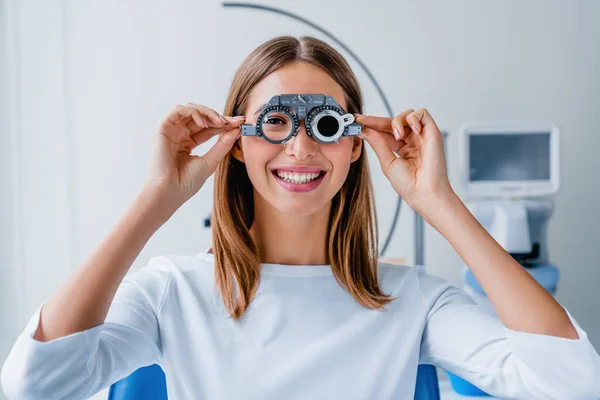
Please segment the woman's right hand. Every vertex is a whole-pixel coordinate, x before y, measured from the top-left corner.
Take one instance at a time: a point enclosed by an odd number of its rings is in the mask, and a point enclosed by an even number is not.
[[[245,121],[245,117],[225,117],[210,108],[191,103],[184,106],[179,105],[162,121],[154,138],[146,184],[165,192],[169,197],[178,199],[182,204],[196,194],[208,178],[215,170],[218,163],[230,150],[241,133],[239,126]],[[207,153],[201,156],[191,155],[192,150],[219,133],[219,139]]]

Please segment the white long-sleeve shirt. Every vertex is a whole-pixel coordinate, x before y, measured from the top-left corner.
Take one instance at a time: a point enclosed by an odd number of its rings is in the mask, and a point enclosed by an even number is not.
[[[337,282],[329,266],[294,266],[262,263],[260,289],[240,322],[227,315],[214,284],[214,254],[201,253],[197,255],[154,257],[147,267],[128,274],[120,286],[104,323],[91,329],[47,342],[36,341],[33,337],[39,322],[39,308],[16,342],[2,370],[2,386],[10,399],[85,399],[142,366],[157,363],[165,370],[169,399],[413,399],[418,363],[433,364],[464,378],[488,393],[499,397],[521,399],[600,399],[600,357],[589,341],[586,333],[567,311],[580,339],[572,339],[514,331],[503,326],[498,318],[478,307],[471,296],[454,284],[427,273],[422,269],[379,263],[379,278],[383,291],[397,298],[382,311],[361,307]]]

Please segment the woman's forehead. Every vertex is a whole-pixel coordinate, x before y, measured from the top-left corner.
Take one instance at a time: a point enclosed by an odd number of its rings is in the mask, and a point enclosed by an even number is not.
[[[341,86],[326,72],[320,68],[306,63],[295,63],[290,65],[280,68],[267,76],[255,86],[252,90],[249,98],[248,107],[245,111],[247,115],[251,115],[255,113],[258,108],[265,104],[274,96],[284,94],[325,94],[333,97],[338,104],[345,110],[347,109],[345,94]]]

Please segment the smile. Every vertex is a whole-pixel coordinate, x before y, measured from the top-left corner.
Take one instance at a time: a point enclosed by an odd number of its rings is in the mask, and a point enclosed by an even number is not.
[[[272,170],[271,172],[279,184],[288,191],[295,192],[307,192],[316,189],[323,180],[324,176],[326,175],[326,171],[306,173],[293,172],[289,171]]]

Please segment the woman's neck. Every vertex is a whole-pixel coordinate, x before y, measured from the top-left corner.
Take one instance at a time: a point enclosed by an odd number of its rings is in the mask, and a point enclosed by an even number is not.
[[[255,201],[254,219],[250,229],[250,233],[258,247],[261,263],[266,263],[292,265],[321,265],[328,264],[326,252],[327,236],[327,229],[331,207],[330,204],[315,213],[308,215],[298,215],[283,214],[269,205],[263,204]]]

